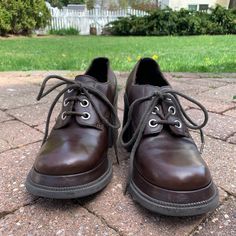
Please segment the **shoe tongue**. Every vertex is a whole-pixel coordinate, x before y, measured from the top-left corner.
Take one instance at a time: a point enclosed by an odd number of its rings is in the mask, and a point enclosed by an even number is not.
[[[130,92],[131,92],[131,98],[132,96],[133,100],[135,100],[139,98],[149,96],[153,94],[153,93],[157,91],[161,91],[167,88],[172,88],[169,86],[164,86],[160,87],[151,85],[140,85],[136,84],[134,85],[133,85]]]
[[[79,75],[75,77],[75,81],[84,82],[88,83],[86,82],[93,82],[91,83],[95,82],[99,82],[98,81],[96,78],[89,75]]]
[[[81,82],[82,83],[90,87],[92,87],[98,90],[107,96],[109,89],[109,87],[107,83],[103,83],[99,82],[96,78],[89,75],[79,75],[75,77],[75,81]]]

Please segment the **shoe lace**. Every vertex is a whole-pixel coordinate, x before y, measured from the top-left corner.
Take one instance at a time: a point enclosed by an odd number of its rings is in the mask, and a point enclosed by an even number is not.
[[[176,110],[179,112],[181,120],[189,129],[196,130],[200,131],[201,142],[200,153],[204,152],[203,151],[205,142],[204,138],[204,134],[202,129],[206,124],[208,120],[208,113],[204,106],[200,103],[194,99],[180,92],[174,90],[170,88],[164,88],[166,89],[156,91],[152,94],[148,96],[143,97],[136,100],[130,105],[128,115],[127,121],[121,132],[120,137],[120,141],[122,146],[127,148],[132,146],[130,157],[130,164],[129,175],[127,185],[125,189],[125,194],[131,180],[133,168],[133,163],[135,154],[143,135],[146,126],[148,121],[153,123],[152,125],[164,124],[168,125],[177,126],[181,125],[179,120],[171,121],[167,120],[171,114],[170,110],[164,117],[161,113],[159,113],[157,109],[157,105],[160,101],[164,101],[166,99],[171,99]],[[143,102],[147,101],[151,99],[151,103],[146,108],[137,126],[130,139],[126,143],[124,140],[124,134],[127,130],[132,122],[133,110],[136,105]],[[202,123],[198,125],[189,117],[182,106],[179,101],[178,96],[183,98],[197,105],[204,114],[204,119]],[[158,115],[160,118],[160,120],[149,120],[149,117],[151,113]]]
[[[42,144],[43,145],[46,141],[48,137],[50,120],[51,120],[51,116],[55,106],[63,94],[64,95],[67,91],[77,90],[78,94],[82,94],[87,97],[88,100],[92,105],[95,111],[103,123],[108,127],[112,128],[113,132],[115,155],[116,155],[117,163],[119,163],[117,146],[114,135],[120,126],[120,122],[115,108],[108,99],[102,92],[97,89],[87,85],[84,83],[79,81],[66,79],[66,78],[56,75],[50,75],[45,78],[41,86],[37,99],[38,101],[49,94],[57,88],[66,85],[66,87],[60,91],[53,101],[51,105],[47,116],[45,132]],[[98,98],[110,109],[112,118],[111,120],[115,123],[109,121],[109,119],[104,116],[94,102],[90,94],[94,95]],[[85,117],[86,113],[81,113],[74,111],[68,111],[63,113],[63,117],[67,116],[71,116],[73,115]],[[47,82],[52,79],[56,79],[61,81],[44,92]],[[67,102],[74,101],[79,101],[82,103],[85,101],[77,96],[68,97],[64,102],[69,103]]]

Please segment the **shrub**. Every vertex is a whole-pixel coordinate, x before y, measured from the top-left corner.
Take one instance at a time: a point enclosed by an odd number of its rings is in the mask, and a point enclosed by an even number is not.
[[[135,2],[131,3],[131,7],[134,9],[145,11],[149,11],[156,8],[158,4],[151,2],[146,2],[140,1],[142,2],[133,1]]]
[[[69,4],[83,4],[86,2],[83,0],[47,0],[47,2],[49,2],[51,6],[61,8],[64,6],[67,6]]]
[[[69,35],[79,35],[80,33],[77,29],[70,27],[72,28],[64,29],[58,29],[60,30],[51,29],[49,32],[49,34],[56,35],[64,36]]]
[[[136,16],[133,16],[129,17],[121,17],[117,20],[108,24],[106,28],[111,34],[116,35],[129,35],[132,33],[130,33],[132,26],[132,22],[135,23],[135,18],[137,18]],[[113,25],[112,26],[112,27],[109,26]]]
[[[11,16],[7,10],[0,5],[0,35],[5,35],[9,30],[10,32],[11,26]]]
[[[1,0],[0,5],[0,12],[3,12],[3,13],[0,13],[0,22],[2,22],[0,25],[0,30],[1,34],[5,33],[22,34],[31,34],[33,30],[45,27],[49,22],[50,18],[50,14],[47,8],[44,0]],[[5,14],[4,18],[1,14]],[[6,15],[3,11],[7,12]]]
[[[214,9],[213,9],[212,13],[210,16],[211,21],[215,23],[217,26],[217,27],[221,29],[222,33],[236,33],[236,21],[235,23],[236,16],[232,10],[226,10],[225,8],[218,6]]]
[[[214,9],[212,9],[210,13],[202,12],[194,12],[182,9],[179,11],[174,11],[170,9],[161,10],[159,9],[149,12],[149,15],[141,17],[132,16],[120,18],[117,20],[108,24],[107,29],[111,34],[116,35],[153,35],[157,36],[162,35],[189,35],[212,34],[236,34],[236,10],[227,10],[222,7],[218,6]]]

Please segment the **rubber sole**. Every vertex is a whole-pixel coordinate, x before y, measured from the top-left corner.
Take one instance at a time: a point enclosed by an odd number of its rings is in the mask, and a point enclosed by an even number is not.
[[[219,197],[217,188],[215,186],[215,194],[209,199],[205,201],[191,203],[185,204],[179,204],[161,201],[160,201],[149,196],[141,191],[135,184],[131,179],[131,181],[128,189],[134,201],[135,201],[145,208],[153,212],[158,213],[163,215],[174,216],[189,216],[205,214],[206,213],[212,211],[218,206],[219,202]]]
[[[47,198],[58,199],[67,199],[80,198],[88,196],[98,192],[105,188],[111,180],[112,176],[112,165],[110,160],[108,160],[108,168],[106,172],[100,177],[94,181],[87,184],[69,187],[52,187],[40,185],[33,182],[31,178],[31,170],[28,176],[27,177],[25,184],[27,191],[34,195]]]

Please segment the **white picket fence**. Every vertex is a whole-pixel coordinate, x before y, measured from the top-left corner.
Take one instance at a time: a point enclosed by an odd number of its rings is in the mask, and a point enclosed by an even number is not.
[[[50,23],[49,29],[67,29],[71,27],[75,28],[75,29],[79,30],[81,35],[90,35],[90,27],[96,27],[97,34],[101,34],[103,29],[106,24],[115,20],[119,17],[125,17],[130,15],[143,16],[147,14],[146,12],[129,8],[115,11],[101,10],[103,9],[96,8],[92,10],[86,10],[82,12],[77,10],[60,9],[51,7],[50,5],[47,5],[51,13],[52,18]]]

